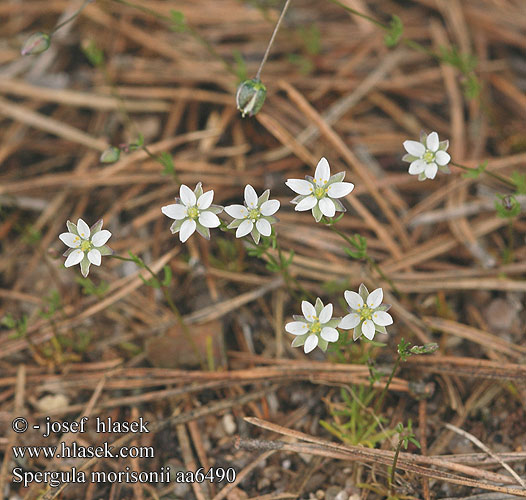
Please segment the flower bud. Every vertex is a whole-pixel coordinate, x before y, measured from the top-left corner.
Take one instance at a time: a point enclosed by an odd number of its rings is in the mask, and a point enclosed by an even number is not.
[[[113,163],[119,160],[120,156],[120,149],[114,146],[111,146],[103,152],[100,157],[100,162],[105,163]]]
[[[429,354],[435,352],[439,347],[437,343],[429,343],[422,346],[415,346],[411,347],[410,352],[413,354]]]
[[[24,44],[21,51],[21,55],[32,55],[39,54],[45,51],[49,48],[50,44],[50,37],[48,34],[41,32],[36,32],[29,37]]]
[[[243,117],[247,116],[253,116],[259,112],[263,105],[267,91],[265,85],[258,79],[245,80],[240,84],[237,90],[236,99],[237,108],[241,113]]]

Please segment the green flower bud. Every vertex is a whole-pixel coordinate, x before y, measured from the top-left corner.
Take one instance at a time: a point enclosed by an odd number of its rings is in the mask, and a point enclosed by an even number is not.
[[[236,99],[237,108],[241,113],[243,117],[247,116],[253,116],[258,113],[261,109],[265,100],[267,91],[265,85],[258,79],[245,80],[240,84],[237,90]]]
[[[49,48],[51,39],[49,35],[45,33],[41,32],[36,32],[29,37],[23,46],[21,52],[22,55],[30,55],[39,54],[45,51]]]
[[[114,146],[111,146],[103,152],[100,157],[100,162],[105,163],[113,163],[119,160],[120,154],[120,149]]]

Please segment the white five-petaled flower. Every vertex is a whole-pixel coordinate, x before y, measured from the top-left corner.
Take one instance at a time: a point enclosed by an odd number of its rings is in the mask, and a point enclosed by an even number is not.
[[[105,244],[111,236],[110,230],[102,230],[103,220],[101,219],[90,228],[83,220],[79,218],[76,225],[68,220],[66,224],[69,232],[66,232],[59,235],[60,240],[70,248],[64,254],[67,258],[64,265],[66,267],[70,267],[80,263],[81,272],[84,277],[88,276],[90,264],[100,266],[101,262],[101,256],[106,255],[110,255],[114,252]]]
[[[304,352],[309,353],[318,346],[325,352],[329,342],[334,342],[338,341],[339,333],[336,328],[341,318],[332,318],[333,311],[333,307],[330,303],[325,306],[319,297],[318,297],[314,306],[310,303],[306,301],[302,301],[302,308],[303,316],[293,315],[295,321],[287,323],[284,329],[289,333],[296,336],[291,345],[294,347],[304,346]]]
[[[428,135],[421,131],[420,142],[409,140],[404,141],[403,145],[408,154],[404,155],[402,159],[404,161],[410,162],[409,170],[409,174],[414,175],[418,175],[418,180],[422,181],[428,178],[434,179],[439,169],[445,173],[451,173],[447,165],[451,159],[450,155],[446,151],[449,145],[449,140],[440,141],[437,132],[432,132]]]
[[[346,210],[342,203],[337,199],[348,195],[355,188],[353,183],[342,182],[345,176],[345,172],[341,172],[332,176],[330,174],[330,169],[328,161],[323,157],[319,162],[316,168],[314,178],[306,176],[305,180],[297,179],[288,179],[285,184],[299,195],[292,200],[296,211],[302,211],[311,210],[316,222],[320,221],[323,215],[327,217],[334,217],[336,211],[346,212]]]
[[[203,193],[202,185],[200,181],[193,191],[184,184],[180,186],[180,198],[176,198],[177,203],[164,206],[161,208],[163,214],[175,220],[170,229],[173,235],[179,232],[180,241],[184,243],[196,231],[207,239],[211,238],[209,228],[214,228],[220,226],[220,220],[216,215],[223,211],[223,207],[212,204],[214,194],[213,190]]]
[[[369,294],[367,289],[363,283],[359,288],[359,293],[351,291],[345,291],[344,297],[350,308],[350,313],[343,318],[338,325],[338,327],[346,330],[354,328],[353,335],[353,340],[356,340],[363,334],[367,339],[372,340],[376,332],[387,333],[385,327],[394,323],[391,315],[386,312],[390,307],[390,305],[381,305],[383,298],[383,290],[379,287]]]
[[[270,236],[272,231],[271,224],[275,223],[278,219],[272,216],[278,211],[281,203],[277,200],[269,200],[270,190],[266,190],[258,199],[257,193],[251,185],[246,185],[244,192],[245,205],[236,204],[225,207],[225,212],[235,219],[228,225],[228,229],[237,228],[236,237],[240,238],[250,233],[255,243],[258,244],[261,236]]]

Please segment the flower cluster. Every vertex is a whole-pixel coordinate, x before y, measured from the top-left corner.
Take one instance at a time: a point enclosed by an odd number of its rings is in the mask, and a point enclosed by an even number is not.
[[[295,336],[291,347],[304,347],[304,352],[309,353],[317,346],[325,352],[329,343],[338,341],[339,333],[336,328],[347,330],[354,328],[353,335],[353,340],[357,340],[362,334],[369,340],[373,340],[375,333],[387,333],[385,327],[393,323],[391,315],[386,312],[391,306],[381,304],[383,299],[383,291],[380,287],[369,294],[365,285],[361,284],[358,293],[349,290],[345,291],[344,296],[350,308],[350,313],[342,318],[332,318],[333,310],[332,304],[323,305],[322,300],[318,297],[314,306],[306,301],[302,301],[302,308],[303,316],[293,315],[294,321],[285,324],[285,330]]]
[[[204,192],[200,181],[193,191],[186,185],[181,185],[176,203],[161,207],[162,213],[175,221],[170,228],[173,235],[179,233],[180,242],[186,242],[195,231],[206,239],[210,239],[210,229],[219,227],[222,223],[218,216],[223,210],[234,219],[225,228],[236,229],[236,237],[240,238],[250,234],[256,245],[262,236],[268,237],[272,235],[272,225],[278,221],[275,215],[281,206],[279,201],[270,199],[270,190],[266,189],[260,197],[251,185],[246,185],[244,192],[244,205],[234,204],[225,208],[213,204],[214,190]],[[291,201],[297,212],[310,210],[317,223],[324,217],[333,218],[336,212],[346,212],[345,208],[340,199],[350,194],[354,188],[354,183],[344,182],[345,172],[331,175],[328,161],[322,156],[316,167],[314,177],[308,176],[303,179],[288,179],[285,184],[298,195]],[[91,228],[80,218],[77,225],[67,221],[68,233],[61,233],[60,238],[67,246],[65,267],[69,267],[80,263],[82,275],[88,276],[90,264],[100,266],[101,256],[113,253],[105,244],[112,234],[102,229],[102,219]],[[433,179],[439,169],[449,173],[447,165],[451,159],[447,151],[449,141],[440,141],[436,131],[429,134],[421,133],[420,142],[408,140],[403,143],[407,153],[402,160],[410,162],[409,173],[418,176],[418,180]],[[385,309],[380,309],[379,288],[369,295],[364,286],[359,293],[347,292],[345,297],[351,308],[351,313],[342,320],[341,328],[354,328],[354,339],[360,337],[362,333],[368,338],[372,338],[375,332],[384,330],[390,318]],[[238,91],[238,105],[249,115],[255,114],[264,100],[264,89],[245,82]],[[323,336],[308,330],[299,336],[296,345],[304,345],[311,350],[318,344],[322,348],[335,335]],[[29,40],[31,48],[25,49],[26,53],[33,53],[45,42],[45,37],[36,36]],[[119,149],[112,147],[103,153],[102,161],[112,162],[118,159]]]

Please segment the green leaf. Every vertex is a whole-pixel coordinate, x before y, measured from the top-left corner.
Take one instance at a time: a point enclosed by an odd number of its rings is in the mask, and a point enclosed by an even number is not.
[[[164,274],[164,278],[161,284],[166,287],[167,287],[171,284],[173,273],[172,275],[172,270],[170,266],[166,264],[163,268]]]
[[[175,171],[175,167],[174,165],[172,156],[167,152],[162,152],[159,156],[159,162],[164,168],[163,172],[161,173],[164,175],[174,175]]]
[[[170,15],[172,23],[171,28],[173,31],[180,32],[184,32],[188,30],[188,26],[184,14],[180,11],[170,10]]]
[[[81,48],[83,53],[88,60],[93,66],[98,68],[104,65],[105,60],[104,59],[104,52],[98,48],[93,40],[91,40],[86,43],[82,44]]]
[[[240,51],[236,49],[233,53],[235,64],[235,72],[239,83],[240,83],[248,79],[248,72],[247,68],[246,63]]]
[[[389,23],[389,30],[384,37],[384,42],[387,47],[392,48],[396,46],[399,42],[401,37],[402,37],[404,28],[401,20],[398,16],[393,14],[391,19]]]
[[[517,171],[514,171],[511,176],[511,179],[516,186],[517,190],[517,194],[526,194],[526,174],[521,174]]]

